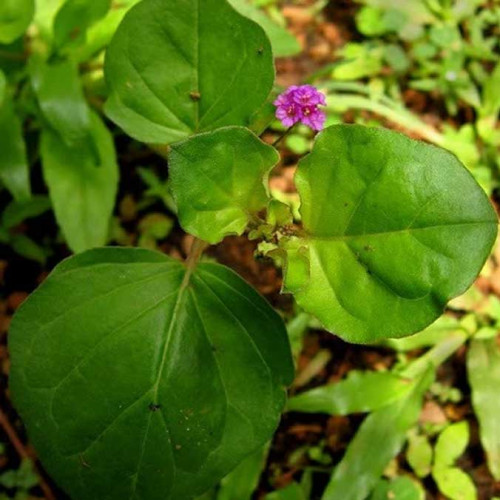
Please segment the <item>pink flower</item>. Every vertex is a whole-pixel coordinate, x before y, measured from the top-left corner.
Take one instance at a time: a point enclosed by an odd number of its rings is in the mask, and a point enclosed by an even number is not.
[[[310,127],[313,131],[319,131],[323,129],[324,123],[326,118],[325,113],[317,108],[317,106],[305,106],[302,111],[303,116],[301,120],[303,124]]]
[[[326,105],[325,96],[314,87],[310,85],[303,85],[301,86],[291,86],[274,101],[276,108],[276,117],[281,121],[284,126],[289,127],[300,121],[300,122],[316,131],[322,130],[326,117],[324,113],[317,107]]]

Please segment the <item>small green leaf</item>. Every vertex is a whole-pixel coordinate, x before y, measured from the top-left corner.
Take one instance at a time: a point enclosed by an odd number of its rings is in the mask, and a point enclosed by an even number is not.
[[[425,492],[422,487],[422,486],[406,476],[400,476],[389,481],[385,480],[381,480],[377,485],[369,500],[425,500]]]
[[[279,155],[273,147],[265,144],[249,130],[241,127],[226,127],[212,132],[198,135],[172,146],[169,154],[170,184],[177,206],[179,219],[184,230],[210,243],[217,243],[230,234],[242,234],[248,223],[257,212],[266,207],[269,199],[266,186],[268,173],[279,160]]]
[[[295,55],[301,51],[301,47],[297,39],[287,30],[275,22],[259,8],[255,6],[248,0],[228,0],[231,5],[242,15],[254,21],[260,25],[268,36],[272,46],[274,57],[287,57]]]
[[[363,422],[357,433],[349,445],[345,455],[334,471],[322,498],[324,500],[364,500],[375,486],[390,460],[399,453],[405,441],[407,432],[417,421],[421,408],[423,396],[431,384],[434,378],[433,370],[429,370],[412,384],[411,391],[404,397],[370,414]]]
[[[5,95],[3,100],[0,104],[0,135],[1,139],[0,156],[0,180],[10,192],[15,200],[21,201],[29,198],[31,191],[29,176],[29,168],[22,128],[22,124],[15,110],[14,105],[9,95]]]
[[[437,484],[440,491],[450,500],[477,500],[477,493],[476,488],[470,476],[460,469],[453,467],[438,467],[433,469],[433,476]]]
[[[304,392],[289,399],[287,406],[287,411],[297,411],[311,413],[326,413],[334,415],[345,415],[353,413],[372,411],[392,403],[405,396],[412,387],[409,381],[389,372],[364,372],[352,371],[345,380],[337,383],[323,386]]]
[[[0,474],[0,485],[8,489],[14,489],[18,488],[24,490],[28,490],[38,484],[39,479],[34,469],[32,461],[29,459],[24,459],[21,464],[18,470],[9,470]]]
[[[293,217],[290,206],[275,199],[271,199],[268,204],[266,218],[266,222],[273,227],[279,227],[289,225],[293,223]]]
[[[52,130],[57,133],[68,147],[84,147],[93,152],[90,131],[91,126],[90,109],[83,94],[77,65],[73,62],[68,60],[57,61],[49,64],[33,58],[30,63],[30,69],[33,87],[36,93],[41,110],[45,119]]]
[[[33,17],[35,8],[35,4],[34,0],[2,0],[0,3],[0,44],[10,44],[23,35],[30,23]]]
[[[467,364],[468,378],[472,392],[472,402],[479,424],[481,442],[486,452],[489,469],[496,480],[500,480],[500,429],[498,425],[500,412],[500,399],[498,395],[500,384],[500,353],[495,337],[487,340],[472,340],[467,357]]]
[[[238,13],[224,0],[189,0],[171,2],[160,0],[143,0],[129,11],[120,25],[107,51],[105,70],[110,96],[106,106],[107,115],[134,138],[143,142],[163,144],[182,140],[193,134],[229,125],[248,125],[252,115],[264,102],[272,88],[274,73],[271,46],[261,27]]]
[[[469,441],[469,429],[467,421],[462,421],[457,423],[449,425],[439,436],[435,447],[434,460],[434,467],[445,467],[453,465],[458,458],[463,454]]]
[[[301,199],[301,212],[304,229],[299,241],[309,261],[310,278],[298,288],[289,280],[296,274],[294,260],[288,262],[285,278],[285,288],[292,292],[303,309],[313,314],[331,331],[352,342],[371,342],[381,338],[405,336],[423,329],[440,315],[447,301],[465,291],[475,278],[489,254],[497,233],[497,217],[487,197],[470,174],[456,158],[446,151],[391,131],[354,125],[338,125],[327,128],[319,134],[311,154],[300,162],[295,179]]]
[[[97,21],[106,15],[111,5],[111,0],[66,0],[55,16],[54,25],[54,40],[57,50],[66,45],[75,46],[84,43],[86,39],[86,32],[89,27]]]
[[[413,433],[409,434],[409,442],[408,449],[406,453],[406,458],[415,473],[418,477],[422,478],[430,474],[432,465],[433,451],[431,446],[426,436]]]
[[[228,268],[214,264],[201,264],[194,270],[160,253],[139,249],[107,248],[85,252],[62,262],[17,311],[9,333],[12,366],[10,382],[14,402],[27,427],[30,438],[49,473],[74,500],[139,498],[143,500],[176,500],[192,498],[207,490],[225,476],[244,458],[263,446],[276,428],[285,400],[285,386],[293,380],[293,365],[283,321],[260,295]]]
[[[109,227],[118,185],[118,169],[112,136],[98,115],[91,115],[91,137],[98,151],[99,158],[97,164],[94,156],[86,148],[68,147],[55,132],[47,128],[43,130],[40,147],[44,179],[48,187],[56,218],[71,249],[76,253],[87,249],[105,244],[108,237]]]

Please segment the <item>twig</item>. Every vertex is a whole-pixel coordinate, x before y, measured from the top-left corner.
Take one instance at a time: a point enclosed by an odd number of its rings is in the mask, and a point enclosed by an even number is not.
[[[18,436],[14,428],[8,419],[7,415],[0,409],[0,426],[4,431],[19,456],[23,460],[32,458]],[[39,485],[44,495],[46,500],[56,500],[56,497],[43,477],[35,463],[32,463],[39,478]]]

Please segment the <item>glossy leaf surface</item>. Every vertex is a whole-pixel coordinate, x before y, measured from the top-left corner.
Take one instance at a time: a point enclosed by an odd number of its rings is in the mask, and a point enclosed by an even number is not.
[[[405,441],[407,432],[416,422],[421,409],[423,395],[434,379],[432,371],[428,371],[413,383],[410,392],[395,402],[372,413],[365,419],[349,446],[343,459],[336,467],[321,500],[364,500],[377,483],[389,461],[399,453]]]
[[[486,195],[456,157],[446,151],[391,131],[354,125],[332,126],[319,134],[311,154],[301,161],[295,179],[301,199],[301,209],[304,231],[298,243],[301,259],[291,258],[286,273],[286,286],[305,310],[317,316],[327,329],[352,342],[369,342],[381,338],[405,336],[423,329],[440,315],[447,301],[466,290],[479,272],[489,253],[497,233],[497,217]]]
[[[498,392],[500,385],[500,354],[496,338],[485,340],[473,340],[468,351],[467,360],[468,380],[471,386],[474,411],[479,421],[479,426],[481,442],[486,452],[489,469],[496,480],[500,480],[500,429],[499,425],[500,403]]]
[[[103,245],[107,242],[110,220],[115,201],[118,183],[118,169],[112,136],[98,116],[91,114],[91,124],[90,137],[97,150],[97,159],[87,147],[68,147],[59,134],[49,128],[43,129],[40,147],[44,179],[48,187],[56,218],[71,249],[76,252]]]
[[[28,27],[33,17],[35,6],[34,0],[2,0],[0,3],[0,44],[9,44],[22,36],[25,31]]]
[[[110,95],[106,108],[108,116],[134,138],[143,142],[163,144],[178,141],[196,133],[228,125],[247,125],[252,115],[267,98],[274,80],[274,71],[270,43],[261,27],[239,14],[224,0],[179,0],[174,2],[162,0],[144,0],[129,11],[117,31],[108,49],[105,69]]]
[[[352,371],[344,381],[315,388],[290,398],[287,405],[288,411],[297,411],[311,413],[326,413],[334,415],[345,415],[353,413],[373,411],[400,398],[411,389],[411,385],[408,381],[389,372],[362,372]]]
[[[279,160],[279,155],[274,148],[264,143],[247,129],[239,127],[229,127],[199,135],[172,146],[169,156],[170,181],[172,192],[176,201],[180,222],[184,230],[210,243],[217,243],[230,234],[241,234],[254,214],[266,206],[269,199],[265,182],[271,169]]]
[[[265,445],[277,425],[285,397],[285,387],[293,379],[293,366],[283,322],[263,298],[232,271],[217,264],[200,264],[192,274],[180,263],[162,254],[146,250],[106,248],[87,252],[62,262],[43,284],[20,308],[13,322],[9,336],[12,359],[11,390],[29,434],[46,468],[73,499],[106,498],[110,500],[129,498],[172,500],[192,498],[214,485],[245,457]]]

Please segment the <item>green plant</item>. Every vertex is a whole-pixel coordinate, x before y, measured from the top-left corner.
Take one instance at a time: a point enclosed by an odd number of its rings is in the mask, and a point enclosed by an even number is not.
[[[267,244],[267,253],[284,263],[285,290],[331,331],[352,342],[369,342],[416,333],[438,318],[448,300],[467,290],[485,262],[497,233],[497,218],[485,194],[460,162],[448,152],[383,129],[338,125],[321,131],[310,154],[301,160],[296,177],[302,225],[294,224],[289,208],[269,195],[266,176],[279,160],[278,152],[253,133],[269,100],[274,78],[272,47],[263,29],[238,13],[224,0],[142,0],[125,15],[108,48],[104,70],[109,93],[104,113],[134,139],[147,143],[169,159],[169,183],[181,227],[196,238],[185,264],[151,250],[124,248],[83,249],[104,245],[119,178],[112,137],[101,117],[87,104],[78,74],[85,39],[100,38],[93,30],[106,13],[110,2],[68,2],[55,16],[53,38],[31,56],[24,92],[39,118],[43,171],[58,222],[76,255],[62,262],[16,313],[9,336],[12,361],[11,387],[14,400],[45,467],[73,498],[192,498],[208,490],[248,456],[263,448],[276,428],[293,375],[293,362],[283,320],[256,291],[228,268],[201,260],[204,249],[231,234],[249,233]],[[368,417],[344,460],[355,461],[366,477],[364,493],[380,479],[380,470],[401,446],[417,415],[421,398],[432,381],[434,366],[449,350],[436,349],[403,372],[406,390]],[[375,428],[382,452],[374,470],[359,450]],[[343,475],[341,467],[332,477],[326,495],[352,484],[352,470]],[[21,148],[16,149],[22,164],[20,185],[26,187],[27,165]],[[83,20],[81,30],[74,33],[76,19]],[[463,343],[463,334],[451,340]]]

